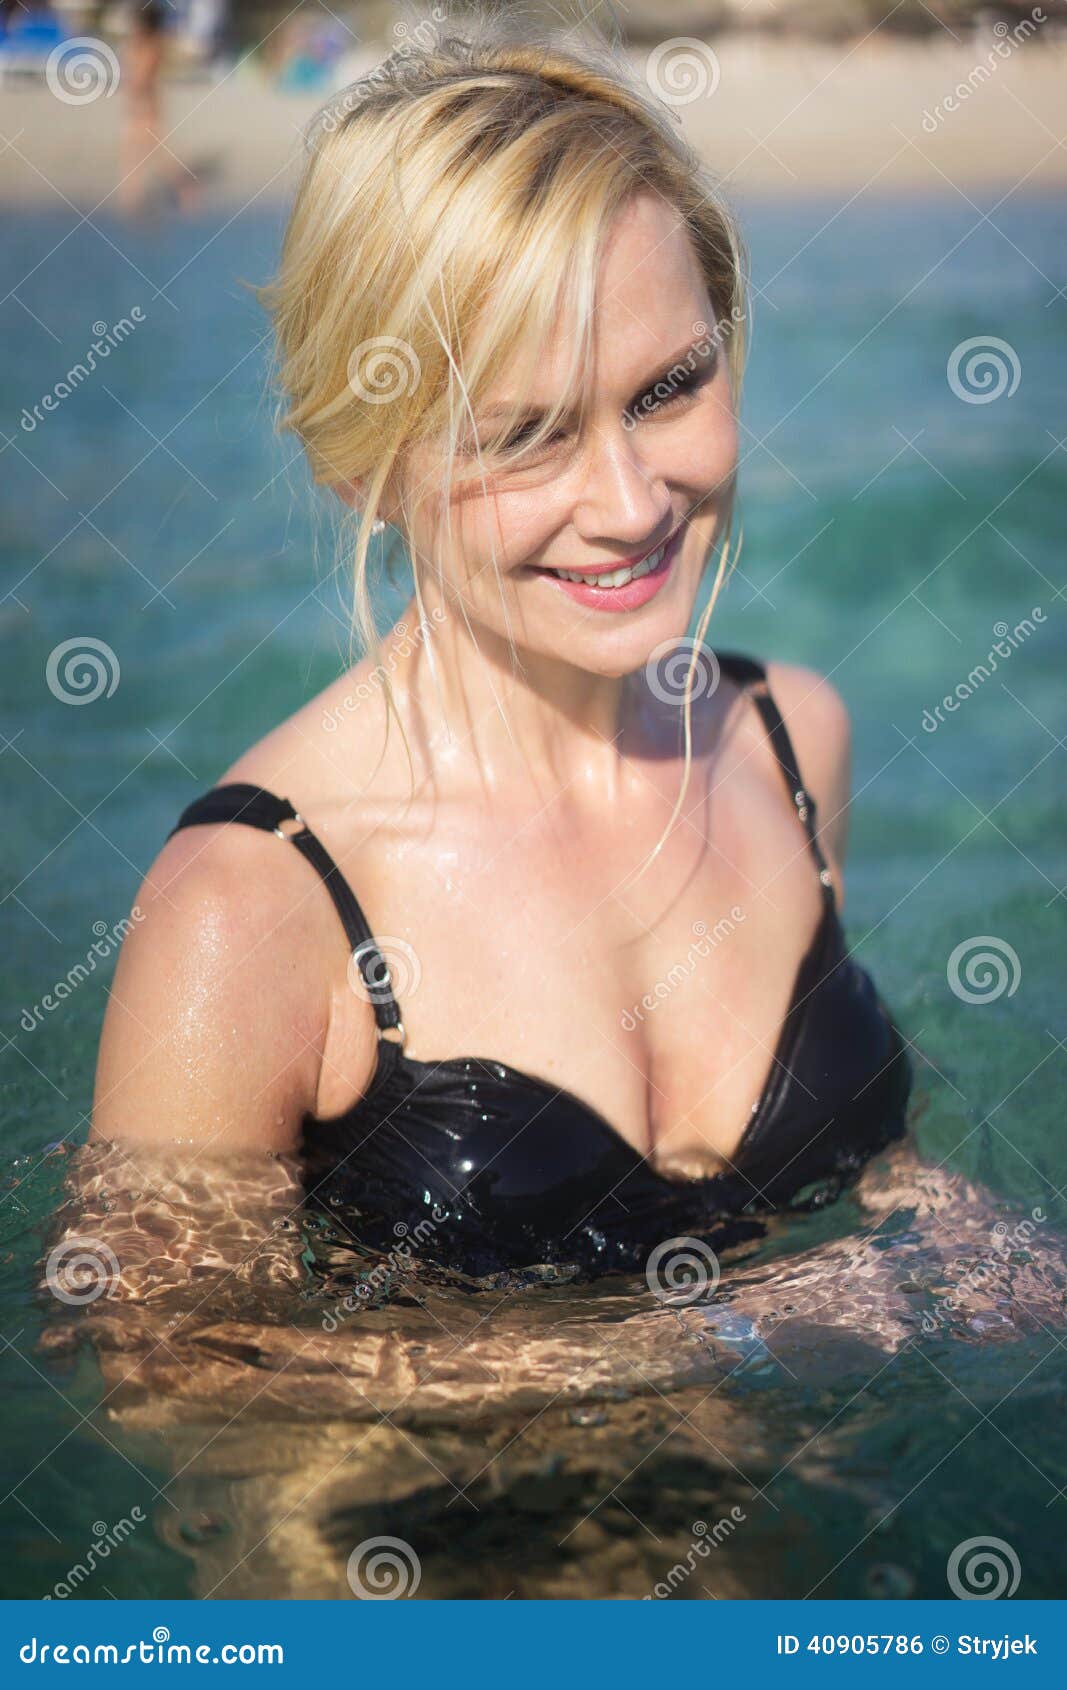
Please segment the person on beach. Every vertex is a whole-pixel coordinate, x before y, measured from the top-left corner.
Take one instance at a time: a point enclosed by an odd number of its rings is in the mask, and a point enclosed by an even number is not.
[[[161,190],[183,210],[193,209],[200,200],[196,176],[175,156],[164,133],[161,82],[166,47],[167,9],[162,0],[134,0],[129,10],[129,26],[123,53],[120,83],[123,99],[119,154],[118,206],[126,213],[138,213],[151,204],[153,195]]]

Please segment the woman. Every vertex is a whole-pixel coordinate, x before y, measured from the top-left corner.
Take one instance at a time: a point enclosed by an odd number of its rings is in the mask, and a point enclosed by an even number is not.
[[[301,1155],[307,1198],[343,1215],[358,1242],[383,1249],[409,1233],[424,1257],[475,1274],[541,1263],[630,1268],[680,1233],[723,1246],[760,1232],[759,1213],[831,1195],[903,1129],[909,1077],[905,1050],[868,977],[847,954],[840,922],[848,795],[847,713],[830,683],[805,669],[710,650],[702,641],[730,560],[745,308],[744,249],[729,212],[663,105],[610,56],[524,43],[491,26],[474,37],[403,50],[329,109],[318,126],[268,303],[277,329],[284,423],[304,445],[315,479],[359,515],[354,599],[369,655],[242,755],[182,817],[138,894],[143,916],[124,944],[100,1047],[93,1133],[114,1140]],[[414,595],[399,622],[376,643],[370,589],[383,524],[400,537],[412,561]]]

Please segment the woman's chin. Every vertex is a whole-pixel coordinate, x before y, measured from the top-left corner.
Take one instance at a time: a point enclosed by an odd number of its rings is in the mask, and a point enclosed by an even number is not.
[[[672,602],[658,606],[650,604],[640,611],[608,619],[591,612],[577,625],[561,630],[558,638],[546,643],[546,654],[561,658],[590,673],[607,678],[620,678],[651,664],[661,662],[686,640],[691,623],[696,592],[685,595],[684,602],[678,603],[679,595],[672,595]]]

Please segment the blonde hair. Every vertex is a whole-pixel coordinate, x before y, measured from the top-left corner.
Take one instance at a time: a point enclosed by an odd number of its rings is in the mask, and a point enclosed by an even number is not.
[[[258,293],[274,319],[280,427],[300,437],[316,484],[358,480],[362,494],[355,545],[352,630],[376,656],[378,636],[367,579],[371,531],[387,487],[408,523],[421,499],[437,497],[448,533],[461,436],[470,429],[475,406],[506,371],[515,388],[514,416],[523,411],[541,349],[561,313],[576,326],[566,392],[524,448],[550,436],[568,409],[586,415],[599,254],[616,213],[636,192],[655,192],[681,214],[716,314],[710,333],[724,340],[734,396],[739,395],[747,338],[747,256],[732,212],[668,109],[612,41],[587,29],[584,41],[531,29],[490,7],[445,33],[426,20],[371,73],[329,101],[307,132],[309,154],[288,225],[277,276]],[[703,638],[726,572],[733,518],[731,498],[712,593],[699,621],[685,685],[685,778],[666,838],[690,779],[692,684]],[[444,440],[446,472],[430,491],[406,486],[404,470],[411,447],[430,438]],[[500,457],[515,421],[509,416],[479,446]],[[424,618],[420,563],[412,555],[416,600]]]

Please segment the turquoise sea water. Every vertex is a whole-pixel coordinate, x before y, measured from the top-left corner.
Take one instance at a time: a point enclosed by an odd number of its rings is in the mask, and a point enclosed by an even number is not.
[[[265,397],[265,324],[243,282],[268,274],[282,223],[275,210],[146,229],[24,212],[0,251],[6,352],[0,377],[3,438],[4,953],[2,1078],[8,1172],[2,1216],[3,1438],[0,1517],[7,1595],[45,1595],[118,1519],[147,1518],[78,1588],[82,1596],[346,1594],[346,1556],[365,1538],[392,1533],[418,1548],[424,1595],[644,1595],[700,1534],[693,1526],[743,1513],[677,1595],[945,1595],[948,1558],[961,1541],[992,1536],[1018,1557],[1022,1597],[1063,1594],[1067,1454],[1061,1437],[1065,1322],[1055,1320],[1067,1224],[1064,1112],[1064,568],[1067,210],[1018,192],[1004,202],[871,200],[742,206],[754,258],[757,322],[742,414],[744,554],[713,626],[714,643],[805,663],[832,674],[854,713],[856,775],[846,918],[850,936],[918,1052],[914,1137],[923,1160],[982,1189],[974,1237],[897,1204],[878,1241],[894,1317],[887,1321],[823,1266],[865,1222],[856,1199],[791,1224],[744,1268],[757,1319],[740,1296],[685,1319],[663,1308],[646,1330],[639,1286],[530,1289],[485,1323],[512,1355],[547,1342],[546,1379],[566,1378],[570,1344],[601,1349],[595,1377],[537,1399],[476,1387],[447,1411],[413,1398],[383,1421],[354,1399],[343,1365],[312,1376],[302,1351],[276,1391],[237,1411],[243,1371],[266,1382],[282,1363],[248,1332],[314,1324],[314,1239],[308,1243],[308,1286],[226,1311],[242,1331],[204,1343],[219,1390],[193,1389],[193,1351],[119,1394],[90,1343],[42,1344],[57,1311],[36,1286],[70,1153],[45,1146],[84,1138],[110,957],[52,1010],[44,998],[121,918],[180,809],[248,745],[336,674],[348,645],[343,593],[289,446],[273,440]],[[975,1316],[921,1325],[942,1263],[988,1253],[996,1216],[1012,1226],[1041,1211],[1015,1300],[998,1287]],[[359,1316],[364,1334],[473,1333],[472,1298],[445,1284]],[[89,705],[62,703],[46,680],[50,653],[84,639],[105,642],[118,684]],[[41,404],[100,333],[125,318],[135,325],[71,395]],[[949,380],[956,349],[989,342],[1006,391],[983,403],[995,365]],[[776,1272],[816,1291],[801,1327]],[[961,972],[976,949],[996,959],[973,976]],[[196,1414],[171,1410],[191,1392]]]

